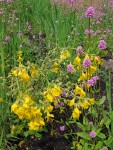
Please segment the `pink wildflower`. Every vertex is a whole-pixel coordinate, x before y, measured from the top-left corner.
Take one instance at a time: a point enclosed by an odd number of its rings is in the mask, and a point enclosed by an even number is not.
[[[88,9],[87,7],[86,13],[86,17],[93,18],[94,18],[94,8],[93,7],[89,7]]]
[[[89,58],[85,59],[83,62],[83,66],[84,68],[88,68],[91,64],[91,62]]]
[[[96,136],[96,132],[95,131],[91,131],[89,134],[91,138],[97,137]]]
[[[104,40],[100,40],[99,45],[98,43],[98,48],[101,50],[103,50],[107,48],[106,43]]]
[[[60,126],[60,131],[64,131],[65,129],[65,127],[64,126]]]

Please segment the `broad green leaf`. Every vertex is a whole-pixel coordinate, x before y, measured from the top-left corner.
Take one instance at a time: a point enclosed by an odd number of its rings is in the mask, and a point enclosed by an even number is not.
[[[102,139],[105,139],[106,138],[105,134],[101,133],[100,132],[97,136]]]
[[[100,100],[96,101],[95,100],[95,104],[97,104],[99,106],[103,104],[106,99],[106,97],[104,95]]]
[[[89,140],[91,139],[89,135],[90,134],[88,134],[85,132],[78,132],[77,134],[78,136],[83,138]]]
[[[79,122],[76,122],[77,126],[84,131],[85,131],[85,129],[83,125]]]
[[[100,140],[96,145],[95,148],[95,150],[100,150],[102,148],[103,144]]]

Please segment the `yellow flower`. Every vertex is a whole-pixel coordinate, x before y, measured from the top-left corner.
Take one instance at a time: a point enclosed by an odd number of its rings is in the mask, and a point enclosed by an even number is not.
[[[51,94],[56,97],[57,95],[58,97],[61,93],[62,92],[60,88],[56,86],[53,86],[55,87],[51,89]]]
[[[77,146],[77,150],[82,150],[82,145],[79,143],[77,143],[76,148]]]
[[[79,119],[81,112],[78,108],[76,108],[73,110],[72,117],[75,119]]]
[[[13,103],[11,107],[11,112],[14,112],[19,108],[19,104],[17,103]]]
[[[45,97],[45,99],[49,102],[53,102],[54,98],[53,97],[49,92]]]
[[[74,62],[76,65],[80,65],[81,64],[81,60],[77,55],[75,59],[74,58]]]
[[[80,98],[82,98],[86,97],[86,92],[83,91],[83,88],[80,93]]]
[[[34,76],[38,75],[38,70],[34,68],[31,70],[31,77],[36,77]]]
[[[65,60],[66,58],[70,57],[70,55],[69,51],[66,50],[65,52],[61,52],[60,57],[61,60]]]
[[[55,73],[58,73],[59,69],[60,68],[55,67],[54,69],[53,67],[51,71]]]
[[[18,70],[16,69],[11,71],[12,75],[17,76],[18,76]]]
[[[1,99],[0,97],[0,103],[4,102],[3,101],[2,97]]]
[[[97,69],[97,67],[95,66],[90,66],[88,71],[90,75],[91,74],[94,74]]]
[[[17,61],[20,63],[23,61],[22,57],[20,55]]]
[[[103,65],[103,59],[100,58],[96,56],[94,57],[94,61],[98,63],[98,65]]]
[[[56,67],[60,66],[59,65],[59,63],[55,62],[54,62],[53,66]]]
[[[54,115],[49,113],[48,112],[46,118],[48,122],[50,119],[50,118],[54,118]]]
[[[29,129],[30,130],[38,130],[39,128],[39,123],[35,122],[36,121],[32,121],[28,123]]]
[[[78,82],[81,81],[83,81],[87,79],[87,73],[86,75],[83,71],[82,73],[83,74],[79,77]]]
[[[90,105],[90,103],[86,100],[81,104],[83,105],[81,105],[83,109],[88,109]]]
[[[94,98],[90,98],[89,101],[89,102],[92,106],[94,103]]]
[[[30,82],[30,78],[26,70],[27,69],[23,69],[19,71],[18,76],[25,82]]]
[[[74,106],[74,105],[75,102],[73,98],[72,100],[70,100],[69,99],[68,104],[70,107]]]
[[[83,88],[81,88],[78,86],[77,85],[74,91],[76,94],[80,94],[82,89]]]
[[[89,58],[88,54],[86,54],[84,59],[85,59]]]

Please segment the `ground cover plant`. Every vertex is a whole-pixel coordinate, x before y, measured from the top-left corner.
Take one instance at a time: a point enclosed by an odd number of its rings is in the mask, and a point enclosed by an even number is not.
[[[0,149],[3,150],[69,150],[113,150],[113,90],[113,55],[113,46],[112,42],[113,34],[113,4],[112,0],[90,1],[82,0],[78,1],[74,0],[22,0],[0,0],[0,25],[1,29],[0,36]]]

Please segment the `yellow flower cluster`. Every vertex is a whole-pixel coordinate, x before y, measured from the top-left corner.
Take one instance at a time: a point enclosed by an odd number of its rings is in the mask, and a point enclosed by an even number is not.
[[[44,126],[45,124],[44,120],[42,116],[42,114],[40,108],[37,108],[39,107],[33,105],[34,103],[34,102],[31,96],[26,94],[24,94],[21,96],[21,100],[17,100],[13,105],[12,103],[11,110],[11,111],[15,113],[19,118],[20,119],[28,119],[30,122],[28,124],[30,130],[37,130]]]
[[[48,87],[46,91],[44,92],[45,98],[46,101],[52,103],[52,102],[56,105],[57,104],[56,97],[60,96],[62,92],[62,91],[59,87],[55,85],[54,87]]]
[[[35,65],[32,65],[30,72],[30,76],[28,73],[28,72],[25,66],[22,65],[22,61],[23,61],[22,57],[22,53],[20,50],[18,53],[19,56],[18,57],[19,66],[11,71],[12,75],[16,77],[19,77],[23,82],[28,83],[30,82],[30,77],[31,75],[31,78],[38,76],[39,76],[38,70],[37,70]]]

